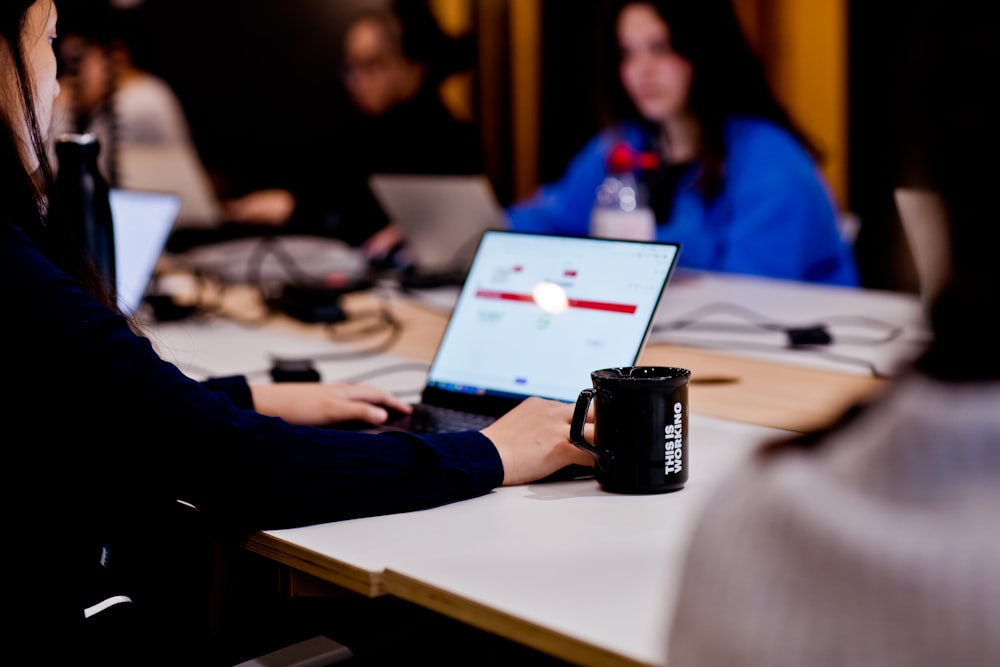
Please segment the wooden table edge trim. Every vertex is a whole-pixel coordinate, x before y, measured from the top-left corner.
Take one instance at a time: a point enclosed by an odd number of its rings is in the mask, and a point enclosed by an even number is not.
[[[476,602],[456,593],[423,583],[389,568],[383,572],[382,587],[384,592],[470,625],[583,667],[653,667],[652,663],[630,659],[617,653],[518,618],[506,613]]]
[[[264,532],[258,532],[249,536],[243,543],[243,547],[247,550],[323,580],[369,597],[377,597],[384,594],[382,572],[373,572],[348,564],[299,546]]]

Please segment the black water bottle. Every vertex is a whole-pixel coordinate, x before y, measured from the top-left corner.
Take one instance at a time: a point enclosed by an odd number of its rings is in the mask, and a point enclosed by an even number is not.
[[[115,247],[109,187],[97,164],[101,146],[94,134],[63,134],[58,137],[55,144],[58,169],[51,201],[51,219],[58,228],[53,231],[64,248],[76,250],[82,248],[85,255],[94,265],[104,284],[108,294],[113,301],[117,298],[115,289],[116,271]]]

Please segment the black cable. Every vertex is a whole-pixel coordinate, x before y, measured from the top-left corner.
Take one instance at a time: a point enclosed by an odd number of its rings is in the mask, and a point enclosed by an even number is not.
[[[262,274],[263,264],[268,256],[274,256],[287,275],[294,283],[301,284],[315,283],[316,279],[301,270],[294,258],[282,244],[279,236],[268,235],[260,237],[247,261],[247,278],[246,282],[260,286],[263,284]]]
[[[751,326],[743,325],[738,330],[744,331],[754,329],[762,329],[770,331],[780,331],[786,326],[782,323],[765,317],[741,305],[724,302],[717,302],[703,305],[693,310],[684,318],[676,319],[670,322],[655,324],[653,328],[653,332],[686,328],[693,326],[704,326],[709,325],[701,319],[717,312],[728,313],[740,316],[749,321]],[[729,324],[730,329],[737,325]]]
[[[866,316],[852,315],[842,315],[838,316],[829,316],[824,319],[826,326],[841,324],[848,326],[854,325],[861,326],[870,326],[874,328],[882,328],[887,331],[883,337],[874,339],[870,338],[852,338],[839,333],[836,340],[840,343],[858,345],[880,345],[888,343],[900,337],[904,332],[903,327],[880,320]]]
[[[326,326],[329,337],[336,342],[349,342],[359,339],[368,338],[373,335],[396,326],[403,326],[392,316],[382,311],[377,311],[373,313],[354,313],[348,319],[341,322],[331,323]],[[367,319],[374,319],[376,323],[348,332],[343,332],[348,325],[356,324]]]
[[[263,263],[269,253],[268,245],[273,241],[273,237],[267,236],[258,239],[252,248],[246,262],[246,282],[250,284],[255,285],[260,289],[262,284],[262,271]]]
[[[847,315],[826,317],[824,322],[805,325],[794,325],[767,317],[738,304],[719,302],[704,305],[691,311],[687,316],[653,326],[652,333],[694,328],[707,331],[758,332],[780,333],[785,335],[786,343],[784,347],[746,343],[687,343],[680,341],[670,341],[675,344],[701,348],[725,350],[736,349],[775,352],[788,349],[806,351],[815,356],[836,362],[863,366],[875,377],[884,379],[891,376],[881,372],[872,362],[864,359],[827,351],[822,348],[834,343],[875,346],[883,345],[900,337],[904,331],[902,327],[867,316]],[[835,338],[830,331],[830,325],[861,326],[885,329],[884,335],[877,337],[852,337],[838,334]],[[702,319],[717,313],[730,314],[745,318],[749,323],[729,323],[707,322]]]
[[[402,324],[391,312],[387,306],[378,311],[379,317],[384,324],[379,330],[388,330],[389,334],[385,340],[367,349],[353,350],[346,352],[341,351],[328,353],[313,354],[300,359],[280,358],[271,355],[272,363],[271,368],[248,371],[242,374],[248,378],[253,377],[270,375],[275,364],[299,361],[313,364],[320,362],[340,361],[354,359],[359,359],[384,353],[393,347],[400,337],[403,328]],[[332,325],[329,329],[334,329],[337,325]],[[339,381],[350,381],[341,378]],[[398,368],[404,364],[397,364]]]
[[[379,312],[380,318],[390,333],[385,340],[371,348],[344,353],[331,353],[313,356],[313,360],[322,361],[339,360],[366,357],[386,352],[393,347],[401,336],[403,328],[402,324],[391,312],[388,308],[384,307]],[[329,327],[330,331],[335,331],[338,325],[334,324]]]
[[[166,271],[156,270],[151,278],[149,287],[147,291],[146,301],[154,306],[154,315],[158,321],[169,321],[182,318],[177,317],[163,316],[163,311],[174,312],[182,309],[187,312],[187,316],[199,316],[221,314],[224,294],[229,285],[213,281],[203,270],[186,267],[176,271]],[[193,304],[188,305],[178,304],[169,294],[159,294],[159,285],[163,277],[174,273],[194,278],[196,285]],[[219,293],[214,301],[208,301],[207,296],[209,284],[217,284]],[[228,317],[243,324],[259,325],[269,317],[268,313],[258,321]]]
[[[853,315],[827,316],[824,321],[805,324],[793,324],[767,317],[738,304],[719,302],[704,305],[692,311],[685,317],[664,323],[654,324],[652,333],[696,327],[701,330],[743,332],[762,331],[784,333],[788,339],[790,347],[838,343],[860,345],[880,345],[888,343],[902,335],[903,329],[896,325],[870,317]],[[830,331],[831,325],[838,324],[849,326],[863,326],[885,329],[885,334],[877,338],[837,335],[836,339]],[[749,324],[737,323],[707,322],[705,318],[717,313],[737,315],[747,320]]]
[[[365,349],[311,355],[302,361],[314,362],[333,361],[364,358],[387,352],[397,343],[402,333],[403,325],[393,314],[385,294],[380,294],[380,306],[377,311],[367,314],[356,314],[341,322],[334,322],[326,324],[326,330],[331,339],[337,342],[344,342],[388,331],[388,336],[378,344]],[[242,324],[259,325],[267,321],[275,312],[267,307],[268,299],[265,286],[261,277],[261,267],[264,259],[271,253],[276,256],[291,277],[301,280],[309,280],[307,276],[299,270],[293,259],[274,237],[262,237],[248,259],[247,281],[255,285],[266,310],[266,315],[257,321],[226,316]],[[209,278],[202,269],[186,267],[188,273],[195,276],[200,286],[198,300],[200,304]],[[375,320],[375,324],[351,332],[345,340],[343,332],[345,325],[355,324],[372,316]],[[272,368],[242,373],[248,378],[271,374],[275,363],[282,361],[273,357]],[[218,302],[209,310],[201,305],[196,310],[198,314],[203,314],[221,311],[221,295]],[[220,288],[223,292],[230,284],[226,281],[221,281]],[[158,273],[153,280],[161,278]]]

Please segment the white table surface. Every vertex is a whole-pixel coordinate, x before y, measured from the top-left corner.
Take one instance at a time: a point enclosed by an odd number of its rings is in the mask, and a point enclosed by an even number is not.
[[[692,415],[690,425],[690,480],[683,490],[667,494],[630,496],[603,492],[593,479],[500,488],[483,497],[428,510],[266,532],[267,536],[310,552],[310,563],[330,564],[329,579],[339,584],[338,571],[356,568],[370,573],[378,591],[396,594],[564,658],[591,655],[596,665],[611,661],[621,664],[662,665],[666,663],[666,637],[682,556],[700,506],[717,482],[739,466],[754,446],[770,438],[789,435],[785,431]]]
[[[197,379],[232,374],[244,374],[254,381],[270,381],[269,370],[275,358],[312,360],[324,381],[349,381],[360,377],[367,384],[378,386],[397,394],[405,400],[417,400],[426,379],[428,365],[398,356],[380,353],[376,355],[358,354],[358,350],[377,343],[385,334],[376,335],[373,342],[353,343],[325,340],[271,329],[265,326],[239,323],[224,319],[212,318],[159,324],[148,328],[147,334],[160,355],[175,364],[188,375]]]
[[[402,597],[579,664],[664,665],[667,659],[666,639],[683,552],[703,501],[726,474],[735,471],[757,444],[792,432],[694,414],[690,414],[690,482],[681,492],[640,497],[603,493],[593,479],[498,489],[482,497],[434,509],[260,533],[250,548],[287,563],[307,554],[307,572],[355,590]],[[358,356],[356,345],[215,319],[153,325],[149,335],[158,351],[195,377],[250,372],[264,378],[273,357],[313,357],[324,378],[343,379],[381,369],[388,372],[365,380],[414,399],[426,376],[426,366],[390,355]],[[690,310],[723,298],[789,321],[845,313],[873,312],[904,327],[916,338],[923,332],[919,302],[897,294],[752,281],[709,275],[705,280],[684,278],[671,286],[656,320],[684,317]]]
[[[848,373],[891,375],[899,364],[911,359],[923,349],[930,337],[922,304],[918,295],[904,292],[849,288],[751,276],[678,269],[665,290],[655,317],[648,342],[690,346],[741,356]],[[833,337],[832,345],[789,350],[787,335],[757,326],[759,324],[793,327],[806,327],[823,324]],[[457,298],[457,287],[410,291],[411,298],[442,312],[449,312]],[[674,328],[679,321],[693,321],[691,326]]]

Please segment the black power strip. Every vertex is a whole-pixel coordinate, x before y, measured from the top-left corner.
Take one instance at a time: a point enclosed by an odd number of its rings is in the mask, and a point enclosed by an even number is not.
[[[309,323],[334,323],[343,321],[349,318],[340,303],[343,296],[348,293],[370,288],[374,283],[369,280],[356,280],[344,286],[332,287],[317,285],[301,285],[291,284],[284,286],[278,294],[266,300],[269,308],[286,314],[301,321]]]

